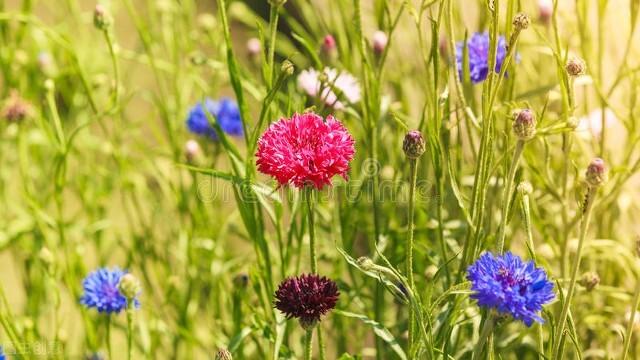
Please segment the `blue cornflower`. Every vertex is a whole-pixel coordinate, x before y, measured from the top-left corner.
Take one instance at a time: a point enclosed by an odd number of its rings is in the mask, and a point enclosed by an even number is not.
[[[0,346],[0,360],[6,360],[6,356],[5,354],[2,346]]]
[[[106,268],[101,268],[91,273],[82,282],[84,292],[79,302],[89,308],[95,308],[101,313],[118,313],[127,308],[127,298],[118,290],[118,285],[122,277],[126,272],[116,267],[112,269]],[[134,301],[134,306],[139,308],[139,302],[137,298]]]
[[[534,261],[523,262],[521,258],[509,252],[502,255],[496,255],[486,252],[468,268],[467,279],[473,283],[471,289],[475,292],[470,297],[478,301],[479,306],[496,310],[500,313],[509,314],[515,319],[523,321],[527,326],[531,326],[534,321],[545,322],[538,314],[543,305],[553,300],[555,296],[553,289],[553,283],[549,281],[544,269],[535,267]]]
[[[470,80],[475,84],[485,80],[488,74],[489,66],[489,45],[490,41],[488,32],[473,34],[467,42]],[[507,53],[506,46],[506,42],[504,36],[499,36],[498,41],[495,71],[500,72],[502,65]],[[463,58],[464,42],[462,41],[457,43],[456,48],[456,58],[457,68],[461,79],[463,79]]]
[[[192,107],[187,117],[186,124],[189,130],[193,133],[200,135],[206,136],[214,140],[218,139],[216,132],[209,122],[205,109],[212,115],[225,133],[235,136],[239,136],[243,135],[243,127],[238,106],[234,101],[228,98],[222,98],[218,101],[214,101],[208,98],[202,103],[201,101]]]

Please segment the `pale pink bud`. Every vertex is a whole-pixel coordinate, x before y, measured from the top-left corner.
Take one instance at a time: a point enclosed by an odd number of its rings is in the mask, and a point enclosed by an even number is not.
[[[387,45],[388,41],[388,37],[386,33],[382,31],[379,30],[375,32],[374,33],[372,37],[372,45],[373,49],[376,54],[382,54],[384,51]]]

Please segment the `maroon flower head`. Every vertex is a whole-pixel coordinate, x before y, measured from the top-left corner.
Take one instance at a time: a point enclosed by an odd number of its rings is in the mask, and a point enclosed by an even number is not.
[[[256,154],[258,170],[264,174],[272,176],[283,186],[291,184],[298,188],[306,186],[313,186],[320,191],[325,185],[331,185],[331,179],[338,174],[346,179],[350,161],[354,158],[355,151],[353,138],[342,124],[332,116],[328,116],[325,122],[320,116],[313,113],[295,114],[289,119],[282,119],[272,124],[261,137],[258,142],[258,149]]]
[[[291,277],[284,280],[279,286],[275,294],[275,307],[283,313],[288,318],[297,318],[303,327],[312,327],[319,321],[321,317],[335,307],[339,296],[339,292],[336,283],[330,279],[313,274],[304,274],[297,277]]]

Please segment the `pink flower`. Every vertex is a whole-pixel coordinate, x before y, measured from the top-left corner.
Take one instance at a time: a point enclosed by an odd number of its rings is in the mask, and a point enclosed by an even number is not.
[[[355,154],[355,141],[343,124],[330,115],[324,122],[322,117],[313,113],[295,114],[289,119],[281,119],[270,126],[261,137],[258,142],[257,161],[258,170],[263,173],[272,176],[283,186],[291,184],[298,188],[310,185],[319,190],[326,185],[331,185],[332,178],[336,175],[340,175],[346,179],[349,165]]]
[[[303,70],[299,75],[297,79],[298,87],[311,97],[319,97],[324,101],[326,105],[338,110],[342,110],[346,107],[338,98],[337,94],[333,90],[333,88],[338,89],[347,102],[353,104],[359,102],[361,98],[361,93],[360,86],[357,79],[347,72],[339,72],[335,69],[331,68],[326,68],[321,72],[311,68],[307,70]],[[321,77],[326,77],[326,83],[321,82]]]

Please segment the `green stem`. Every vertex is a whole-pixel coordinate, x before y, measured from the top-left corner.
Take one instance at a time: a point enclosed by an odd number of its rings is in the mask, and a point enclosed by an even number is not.
[[[307,360],[311,360],[312,358],[312,344],[313,328],[306,330],[305,343],[305,352],[304,359]]]
[[[315,235],[315,224],[313,206],[313,189],[311,186],[307,186],[304,190],[306,199],[308,220],[310,244],[309,248],[310,252],[311,272],[317,275],[318,271]]]
[[[508,215],[509,215],[511,194],[512,194],[515,175],[525,142],[522,140],[518,140],[514,152],[513,158],[507,176],[502,199],[502,215],[497,238],[497,249],[498,253],[503,253],[504,249],[505,234]]]
[[[112,353],[111,340],[111,315],[107,315],[106,320],[106,336],[108,359],[113,359]]]
[[[133,299],[129,299],[128,301],[129,303],[126,311],[127,317],[127,335],[128,355],[128,360],[132,360],[133,346],[133,308],[134,304]]]
[[[590,186],[586,195],[583,214],[582,218],[577,249],[576,253],[576,257],[573,263],[572,275],[566,295],[564,299],[563,307],[558,322],[556,334],[558,336],[554,345],[553,355],[552,359],[559,359],[559,355],[562,349],[560,345],[563,341],[565,334],[564,334],[567,317],[570,305],[574,292],[580,266],[582,253],[583,248],[595,198],[597,187]]]
[[[495,324],[495,320],[493,315],[489,315],[487,319],[482,328],[478,342],[474,348],[472,355],[472,360],[478,359],[481,356],[485,343],[491,334]]]
[[[406,247],[406,273],[408,284],[411,289],[415,288],[413,273],[413,250],[414,228],[415,196],[415,191],[417,179],[417,159],[410,159],[410,181],[408,225],[408,237]],[[411,349],[413,345],[414,328],[415,320],[415,313],[412,306],[409,308],[408,331],[408,352],[411,353]]]
[[[631,341],[631,336],[632,338],[634,324],[638,306],[640,301],[640,278],[636,281],[636,286],[632,302],[632,307],[630,316],[628,322],[624,339],[623,356],[623,360],[626,360],[628,353]]]

